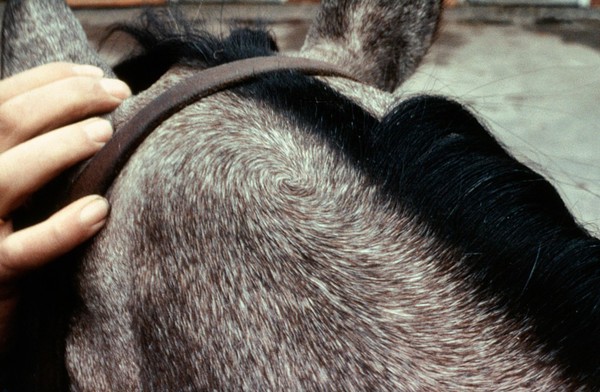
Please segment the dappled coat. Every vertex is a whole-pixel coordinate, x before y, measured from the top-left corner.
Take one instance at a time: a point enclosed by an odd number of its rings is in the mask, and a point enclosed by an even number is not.
[[[433,39],[440,12],[440,1],[324,0],[299,56],[327,61],[342,67],[359,80],[311,77],[295,72],[274,72],[189,105],[162,123],[135,152],[107,192],[113,209],[105,230],[76,254],[31,277],[21,309],[23,327],[12,374],[15,390],[133,391],[268,390],[420,391],[469,390],[516,391],[598,390],[600,386],[600,242],[578,227],[550,183],[512,158],[465,107],[441,97],[398,98],[390,93],[414,71]],[[117,128],[164,90],[200,70],[245,57],[281,55],[268,32],[239,28],[226,37],[215,37],[192,27],[172,13],[147,14],[139,24],[122,28],[140,42],[136,55],[114,68],[138,93],[111,116]],[[9,0],[3,26],[2,77],[51,61],[70,61],[96,64],[113,73],[88,45],[80,25],[61,0]],[[69,182],[68,175],[42,192],[38,199],[46,201]],[[39,212],[25,211],[23,218],[35,219]]]

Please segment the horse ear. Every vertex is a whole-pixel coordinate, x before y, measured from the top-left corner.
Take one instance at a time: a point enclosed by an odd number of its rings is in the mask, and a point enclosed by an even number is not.
[[[5,6],[2,35],[1,75],[3,78],[36,66],[51,62],[62,61],[95,65],[103,68],[107,76],[113,76],[111,69],[89,45],[85,32],[79,22],[63,0],[9,0]]]
[[[322,0],[322,4],[314,22],[310,29],[302,50],[303,55],[335,63],[346,69],[363,81],[384,90],[392,91],[412,74],[430,46],[437,27],[441,10],[441,0]]]

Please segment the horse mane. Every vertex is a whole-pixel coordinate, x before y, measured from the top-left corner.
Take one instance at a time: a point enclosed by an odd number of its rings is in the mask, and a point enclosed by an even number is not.
[[[260,23],[253,27],[241,27],[233,28],[227,37],[219,37],[202,29],[202,23],[196,26],[179,13],[175,7],[168,12],[149,10],[145,11],[136,22],[115,25],[108,34],[125,33],[134,39],[139,45],[138,51],[116,65],[113,70],[117,76],[128,83],[134,93],[144,90],[156,81],[170,68],[175,65],[206,68],[246,58],[275,55],[279,49],[271,34]]]
[[[596,383],[600,382],[600,241],[585,231],[573,218],[555,188],[543,177],[511,157],[470,112],[459,104],[437,97],[418,97],[402,103],[387,115],[373,137],[373,150],[381,153],[374,155],[370,170],[388,194],[404,209],[415,215],[438,238],[462,253],[460,265],[448,266],[449,270],[458,269],[466,279],[474,283],[484,299],[495,298],[514,317],[532,325],[534,333],[551,353],[557,353],[558,358],[577,376],[588,375]]]

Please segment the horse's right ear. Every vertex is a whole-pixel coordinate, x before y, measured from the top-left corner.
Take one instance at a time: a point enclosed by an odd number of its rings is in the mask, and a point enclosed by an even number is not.
[[[303,55],[335,63],[349,71],[362,81],[386,91],[392,91],[411,75],[430,46],[437,27],[441,10],[441,0],[323,0],[320,10],[309,32],[302,50]]]

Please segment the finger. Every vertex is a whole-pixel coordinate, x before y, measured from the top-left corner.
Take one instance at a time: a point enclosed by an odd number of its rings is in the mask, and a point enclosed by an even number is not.
[[[13,281],[24,274],[41,266],[73,249],[97,233],[104,224],[107,218],[109,210],[108,202],[100,196],[92,195],[78,200],[56,213],[44,222],[14,233],[0,241],[0,282],[8,282]]]
[[[44,132],[95,114],[105,113],[115,109],[121,102],[131,94],[126,84],[116,79],[98,79],[86,77],[73,77],[63,79],[24,93],[12,98],[0,105],[0,153],[24,141]]]
[[[0,81],[0,103],[4,102],[16,96],[59,80],[77,76],[87,76],[97,78],[101,78],[104,73],[100,68],[88,65],[81,65],[61,62],[57,62],[44,65],[22,72],[4,80]]]
[[[111,124],[106,120],[98,118],[94,118],[41,135],[18,145],[0,155],[0,217],[5,216],[18,207],[22,200],[40,188],[49,181],[63,171],[78,162],[89,157],[99,150],[110,138],[113,132]]]

